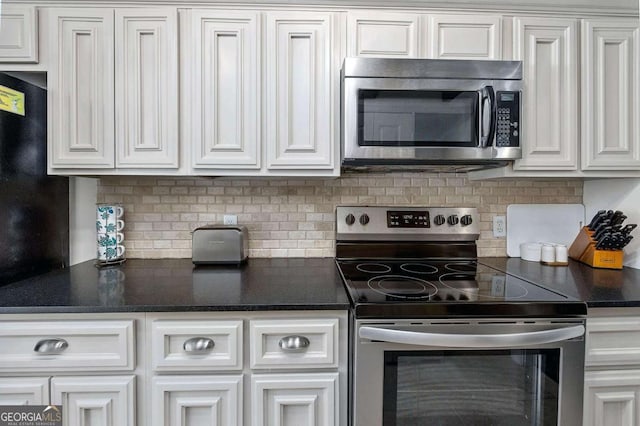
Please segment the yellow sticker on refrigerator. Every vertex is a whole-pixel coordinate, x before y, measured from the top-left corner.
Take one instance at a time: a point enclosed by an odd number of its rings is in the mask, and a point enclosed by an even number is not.
[[[4,86],[0,85],[0,110],[6,111],[24,116],[25,114],[24,93],[20,92]]]

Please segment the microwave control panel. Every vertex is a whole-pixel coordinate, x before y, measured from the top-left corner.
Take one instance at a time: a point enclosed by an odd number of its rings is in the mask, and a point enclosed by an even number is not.
[[[520,109],[520,92],[516,91],[498,91],[496,94],[497,118],[496,129],[496,147],[520,147],[520,119],[519,115]]]

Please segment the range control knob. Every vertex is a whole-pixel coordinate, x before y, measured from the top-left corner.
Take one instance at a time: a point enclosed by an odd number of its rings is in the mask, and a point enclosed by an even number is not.
[[[346,224],[350,226],[354,224],[355,222],[355,216],[352,214],[348,214],[345,219]]]
[[[457,225],[459,222],[459,217],[458,219],[457,215],[450,215],[449,217],[448,215],[447,222],[448,224],[454,226],[452,225]]]
[[[444,216],[440,214],[438,215],[436,215],[434,219],[434,223],[439,226],[445,223],[446,220]]]
[[[363,226],[368,224],[370,220],[369,216],[365,213],[366,214],[362,214],[359,218],[359,221],[362,226],[363,224]]]
[[[472,224],[472,216],[470,215],[464,215],[463,217],[462,215],[461,222],[462,226],[467,226]]]

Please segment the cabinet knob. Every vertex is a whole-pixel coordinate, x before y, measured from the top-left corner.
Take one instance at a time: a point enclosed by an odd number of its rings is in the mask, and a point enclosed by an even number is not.
[[[51,338],[49,339],[43,339],[37,342],[34,348],[35,352],[43,354],[57,354],[61,353],[69,347],[68,342],[61,338]]]
[[[303,336],[293,335],[282,337],[282,339],[279,342],[279,346],[282,351],[289,352],[302,351],[309,347],[310,343],[309,339]]]
[[[185,341],[183,345],[184,352],[195,354],[209,352],[214,348],[215,344],[213,340],[209,338],[203,337],[194,337]]]

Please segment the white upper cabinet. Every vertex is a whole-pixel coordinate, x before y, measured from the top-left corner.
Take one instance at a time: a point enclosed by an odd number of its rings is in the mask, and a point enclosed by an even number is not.
[[[377,57],[463,59],[502,59],[502,17],[498,15],[428,14],[381,12],[371,11],[369,12],[352,12],[348,13],[347,52],[348,56],[367,57]]]
[[[515,17],[514,22],[513,59],[523,61],[524,90],[522,138],[523,158],[515,163],[514,170],[576,170],[578,166],[578,120],[577,21],[572,19]]]
[[[116,167],[137,167],[178,168],[178,67],[177,10],[173,8],[115,9],[115,38],[116,136],[117,155]]]
[[[98,8],[70,8],[68,9],[52,9],[49,14],[49,46],[52,62],[48,77],[49,145],[48,160],[50,168],[114,168],[114,60],[113,56],[114,36],[114,10]]]
[[[14,62],[33,63],[38,62],[38,44],[37,9],[33,6],[26,6],[14,4],[2,4],[0,7],[0,63],[10,63]]]
[[[348,44],[347,49],[347,55],[351,57],[396,57],[415,58],[420,56],[419,35],[419,15],[414,13],[364,12],[354,12],[348,14],[347,33]]]
[[[428,20],[429,24],[428,49],[427,57],[443,59],[473,59],[490,60],[502,58],[502,17],[494,15],[429,15]]]
[[[189,48],[190,67],[186,69],[191,82],[189,104],[192,109],[188,122],[190,126],[192,150],[192,168],[197,169],[217,168],[224,169],[259,169],[261,165],[260,158],[260,64],[259,60],[260,24],[259,14],[254,12],[233,12],[209,10],[192,10],[187,15],[187,39],[191,41]]]
[[[334,154],[338,144],[334,127],[339,122],[338,111],[334,106],[338,83],[338,64],[335,59],[333,15],[313,12],[275,12],[266,14],[265,58],[266,62],[265,78],[266,92],[264,118],[266,129],[267,168],[271,170],[284,169],[323,169],[332,170],[334,166]]]
[[[613,20],[591,19],[582,22],[582,169],[587,170],[640,170],[640,123],[638,118],[640,113],[640,38],[639,20],[633,19],[628,20],[618,19]]]
[[[175,8],[121,9],[114,9],[92,8],[54,8],[49,11],[50,52],[52,61],[48,82],[50,124],[49,141],[49,166],[53,169],[96,169],[149,168],[176,169],[178,165],[177,13]]]

